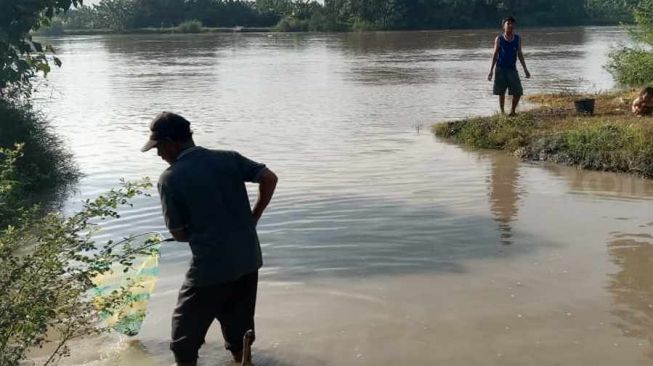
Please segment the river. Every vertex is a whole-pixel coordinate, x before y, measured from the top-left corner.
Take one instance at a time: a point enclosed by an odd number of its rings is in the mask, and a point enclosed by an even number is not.
[[[75,36],[50,39],[65,65],[51,73],[36,100],[69,146],[85,175],[65,209],[74,211],[81,199],[92,197],[117,185],[119,178],[157,177],[167,165],[154,154],[138,151],[148,136],[147,122],[163,109],[180,113],[192,121],[196,143],[209,147],[233,149],[267,165],[281,177],[277,194],[259,225],[265,263],[260,276],[255,363],[260,365],[651,365],[653,354],[653,183],[632,176],[582,171],[554,165],[524,163],[500,153],[463,148],[434,138],[429,129],[433,123],[469,116],[494,113],[498,106],[487,78],[494,30],[328,34],[242,34]],[[526,93],[565,91],[598,91],[613,88],[612,78],[603,68],[610,48],[628,37],[617,27],[522,29],[524,51],[533,79],[523,81]],[[110,335],[74,342],[64,365],[173,365],[169,347],[170,317],[189,257],[189,249],[181,243],[163,247],[158,281],[141,334],[131,339]],[[99,239],[104,240],[164,228],[156,194],[137,200],[118,222],[106,224]],[[200,365],[222,365],[228,360],[217,326],[213,326],[202,350]],[[249,186],[252,200],[257,187]]]

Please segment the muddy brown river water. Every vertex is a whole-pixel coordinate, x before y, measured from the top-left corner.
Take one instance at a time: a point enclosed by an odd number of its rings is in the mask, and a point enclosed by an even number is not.
[[[259,226],[265,264],[261,272],[254,361],[258,365],[650,365],[653,360],[653,183],[626,175],[579,171],[573,168],[521,162],[499,153],[467,149],[435,139],[428,129],[432,123],[461,117],[493,113],[497,107],[486,78],[494,30],[341,34],[254,34],[85,36],[51,39],[65,65],[52,73],[37,100],[71,148],[85,175],[67,209],[116,185],[119,178],[157,177],[166,164],[153,154],[138,152],[147,135],[147,122],[160,110],[178,111],[192,120],[197,143],[209,147],[235,149],[270,166],[280,177],[278,193]],[[570,90],[595,91],[614,87],[610,75],[602,68],[611,47],[627,36],[617,28],[522,29],[524,48],[533,79],[523,82],[527,93]],[[63,365],[172,365],[173,359],[168,347],[170,316],[189,256],[188,247],[178,244],[163,247],[160,276],[141,334],[132,339],[111,335],[75,342]],[[139,199],[120,222],[105,225],[103,240],[163,228],[158,199]],[[200,365],[223,365],[228,360],[215,325],[202,351]]]

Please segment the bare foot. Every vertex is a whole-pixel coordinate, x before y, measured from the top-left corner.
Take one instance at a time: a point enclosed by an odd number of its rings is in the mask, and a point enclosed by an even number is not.
[[[255,335],[253,330],[248,330],[245,334],[243,338],[243,343],[242,362],[241,366],[253,366],[252,362],[251,349],[251,344],[253,343]]]
[[[238,352],[232,352],[233,359],[233,363],[237,365],[246,366],[253,366],[252,362],[251,349],[251,345],[254,341],[255,337],[255,334],[253,330],[248,330],[245,334],[243,338],[243,347],[242,351]]]

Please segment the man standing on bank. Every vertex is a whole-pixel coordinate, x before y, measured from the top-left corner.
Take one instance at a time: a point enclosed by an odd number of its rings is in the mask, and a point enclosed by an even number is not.
[[[192,260],[183,285],[180,290],[177,305],[172,316],[172,341],[170,346],[178,366],[193,366],[197,365],[198,351],[212,322],[217,319],[220,323],[226,349],[232,353],[235,362],[240,363],[242,359],[243,337],[247,331],[254,328],[254,317],[259,269],[262,265],[262,256],[256,229],[256,225],[273,196],[277,182],[277,176],[264,165],[248,159],[234,151],[210,150],[194,144],[189,121],[175,113],[162,112],[150,124],[151,135],[142,152],[156,147],[158,155],[171,165],[160,175],[158,186],[166,226],[176,241],[189,243],[192,254]],[[259,193],[255,208],[251,209],[246,189],[245,182],[259,183]]]
[[[516,62],[518,57],[523,68],[526,78],[530,78],[531,76],[527,68],[522,51],[521,37],[515,33],[515,28],[516,20],[512,17],[507,17],[502,20],[502,34],[496,37],[492,59],[492,65],[487,79],[491,82],[494,75],[493,94],[499,96],[501,114],[505,113],[505,94],[507,89],[512,97],[512,107],[509,116],[514,116],[521,97],[523,94],[523,89],[516,66]]]

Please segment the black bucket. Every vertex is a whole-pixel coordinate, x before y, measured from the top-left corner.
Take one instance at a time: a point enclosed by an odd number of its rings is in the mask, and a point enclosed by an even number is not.
[[[595,99],[582,99],[574,101],[576,111],[578,114],[582,114],[591,115],[594,113],[595,103]]]

